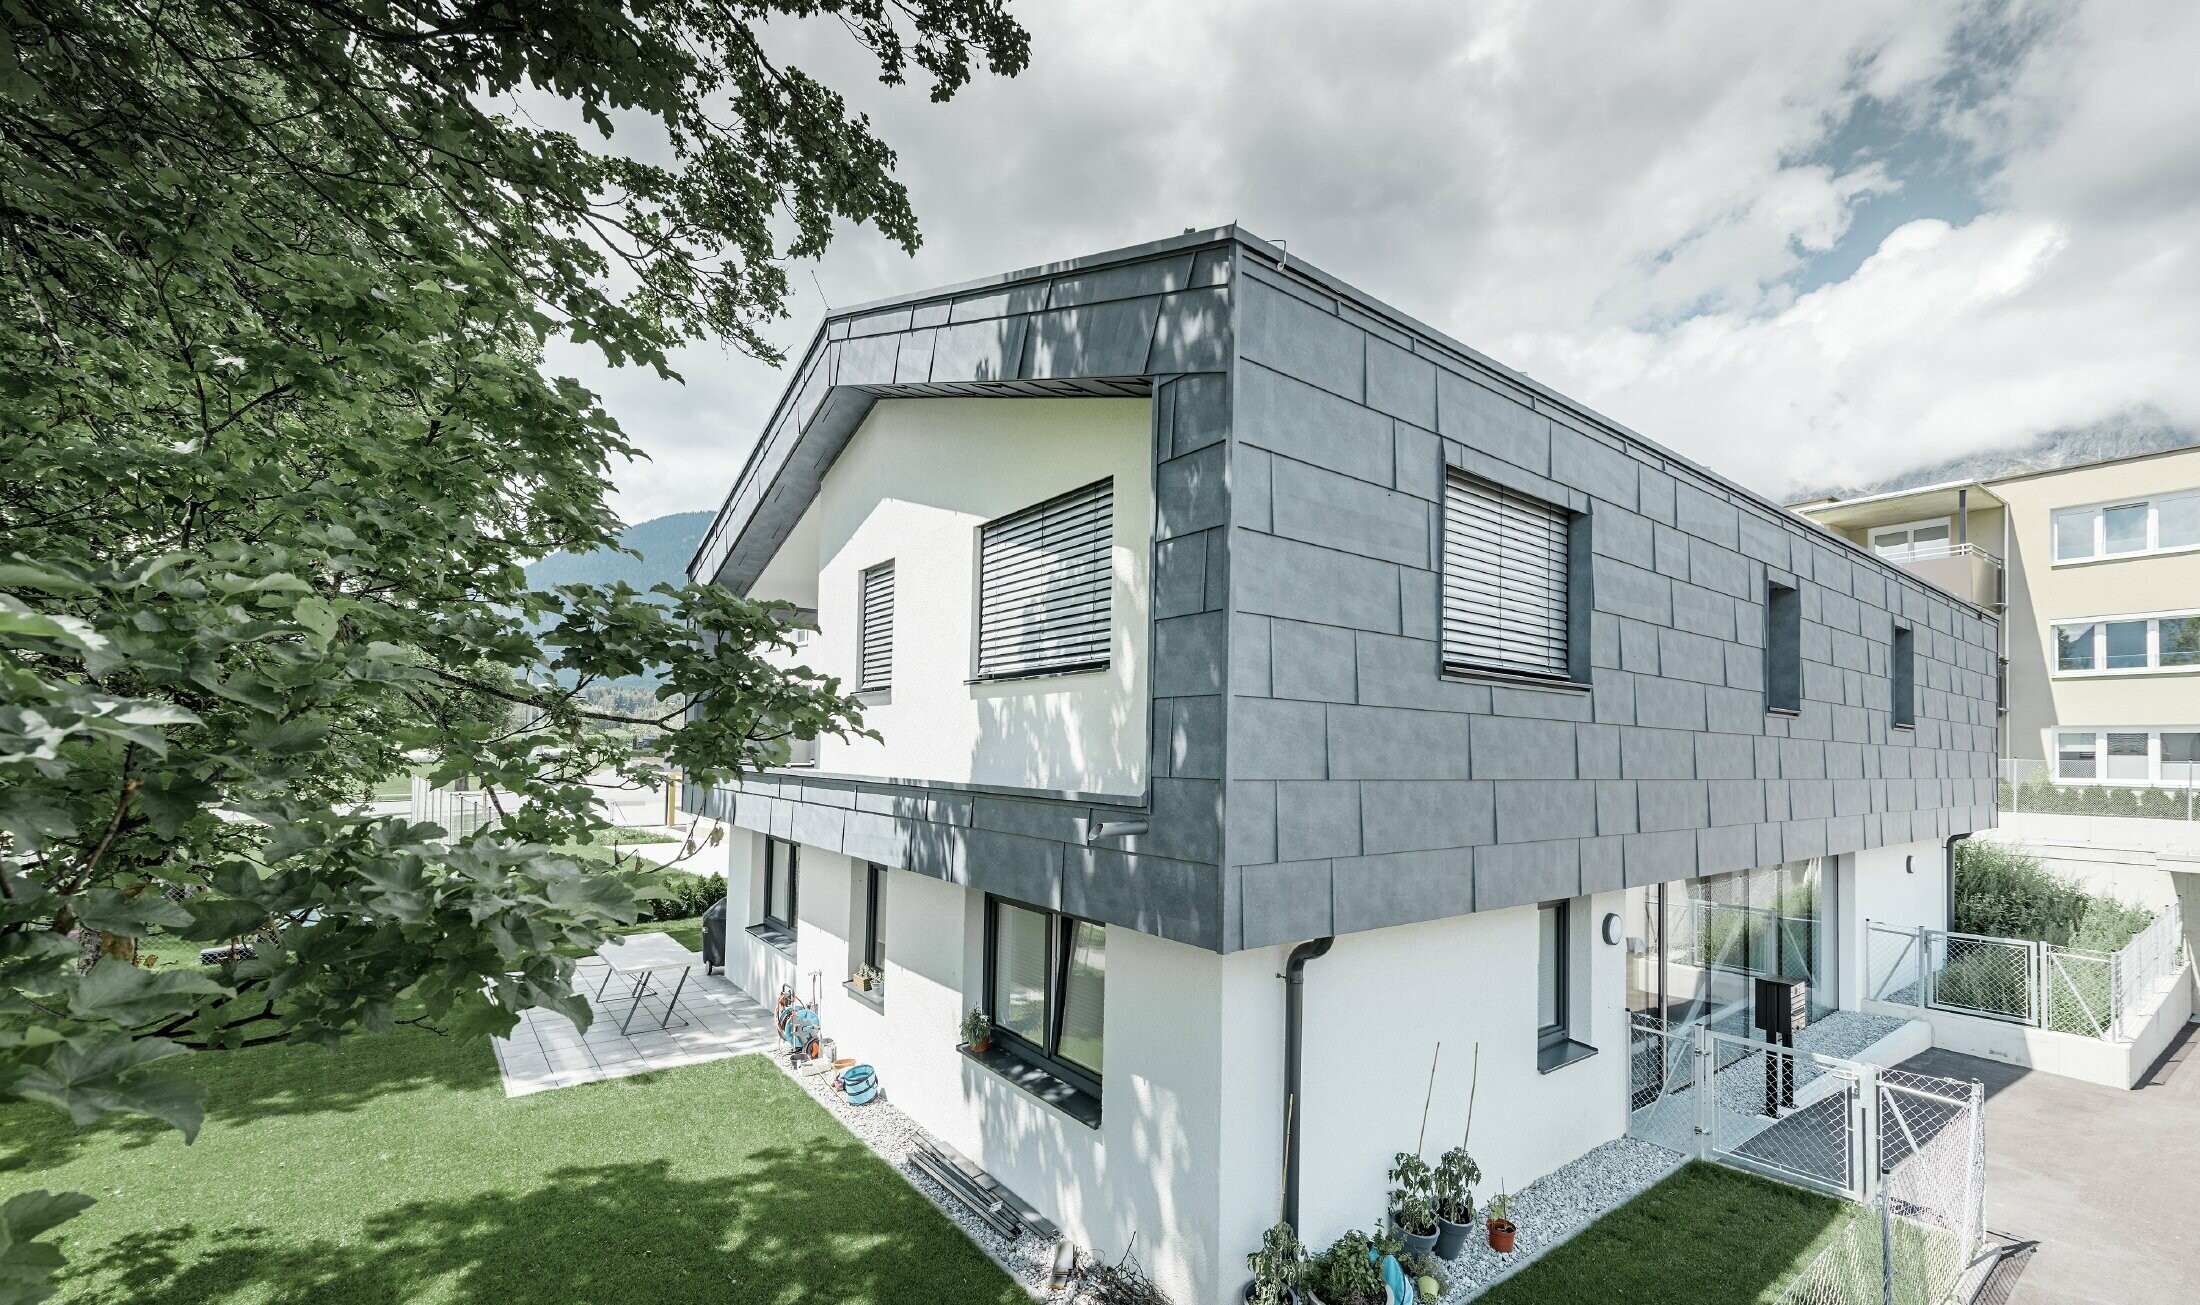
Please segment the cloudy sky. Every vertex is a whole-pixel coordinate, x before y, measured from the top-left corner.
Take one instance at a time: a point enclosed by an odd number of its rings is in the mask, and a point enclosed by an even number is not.
[[[770,37],[779,54],[846,91],[895,150],[926,238],[914,259],[859,230],[795,277],[804,292],[777,337],[796,348],[824,309],[1232,221],[1659,441],[1769,493],[1866,480],[2060,428],[2140,417],[2200,430],[2200,5],[2181,0],[1997,3],[1525,0],[1409,4],[1010,2],[1034,37],[1031,68],[1015,80],[982,80],[945,107],[874,83],[835,27],[781,26]],[[551,362],[592,386],[652,459],[621,470],[618,507],[628,520],[717,505],[785,378],[780,371],[715,346],[683,354],[684,387],[561,349]]]

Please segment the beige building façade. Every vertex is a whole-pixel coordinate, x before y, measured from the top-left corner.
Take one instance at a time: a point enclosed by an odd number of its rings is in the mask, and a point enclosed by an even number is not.
[[[2001,768],[2005,783],[2167,791],[2179,802],[2200,786],[2200,445],[2057,469],[1946,483],[1849,499],[1827,498],[1792,504],[1795,511],[1947,590],[2001,613],[2003,656]]]

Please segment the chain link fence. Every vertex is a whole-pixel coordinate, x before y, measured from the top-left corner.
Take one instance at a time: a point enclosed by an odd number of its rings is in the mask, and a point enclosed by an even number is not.
[[[2138,1014],[2150,1006],[2163,981],[2174,975],[2183,963],[2181,924],[2175,912],[2163,912],[2119,951],[2110,953],[2065,947],[2033,940],[1990,937],[1921,928],[1905,929],[1867,921],[1867,989],[1872,1000],[2012,1022],[2093,1039],[2127,1041],[2137,1032]]]
[[[451,840],[465,839],[493,823],[496,818],[495,808],[485,793],[444,787],[432,787],[424,780],[415,778],[408,818],[415,823],[427,823],[441,826]]]
[[[1701,1023],[1674,1029],[1638,1015],[1630,1028],[1630,1134],[1679,1152],[1850,1199],[1863,1207],[1780,1297],[1780,1305],[1946,1305],[1978,1270],[1983,1239],[1984,1168],[1983,1089],[1978,1085],[1781,1048],[1719,1032]]]
[[[1983,1091],[1981,1085],[1887,1069],[1878,1071],[1871,1091],[1871,1141],[1877,1160],[1865,1211],[1850,1221],[1780,1297],[1779,1305],[1940,1305],[1966,1299],[1982,1267],[1984,1178]]]

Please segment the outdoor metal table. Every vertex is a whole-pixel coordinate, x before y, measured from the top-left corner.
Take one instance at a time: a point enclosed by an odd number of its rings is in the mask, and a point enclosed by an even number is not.
[[[667,934],[654,932],[632,935],[604,944],[594,957],[608,969],[596,995],[600,1002],[614,979],[624,976],[633,983],[632,999],[620,1029],[625,1034],[645,996],[650,995],[657,976],[666,971],[679,970],[679,977],[669,996],[660,1028],[669,1028],[673,1020],[678,1000],[696,956]]]

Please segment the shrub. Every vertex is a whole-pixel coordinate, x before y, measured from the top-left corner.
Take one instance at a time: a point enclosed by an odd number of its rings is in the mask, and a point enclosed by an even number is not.
[[[1369,1255],[1373,1244],[1368,1233],[1352,1230],[1343,1234],[1309,1266],[1304,1283],[1328,1305],[1377,1305],[1385,1296],[1378,1268]]]
[[[659,880],[666,896],[641,902],[642,915],[646,920],[654,922],[688,919],[701,915],[712,905],[726,896],[726,881],[723,875],[714,873],[694,874],[681,870],[669,870]]]
[[[2036,857],[2004,844],[1971,837],[1957,843],[1953,927],[1956,931],[1988,936],[2032,939],[2070,947],[2108,952],[2117,951],[2154,919],[2151,912],[2086,892],[2081,886],[2044,868]]]

